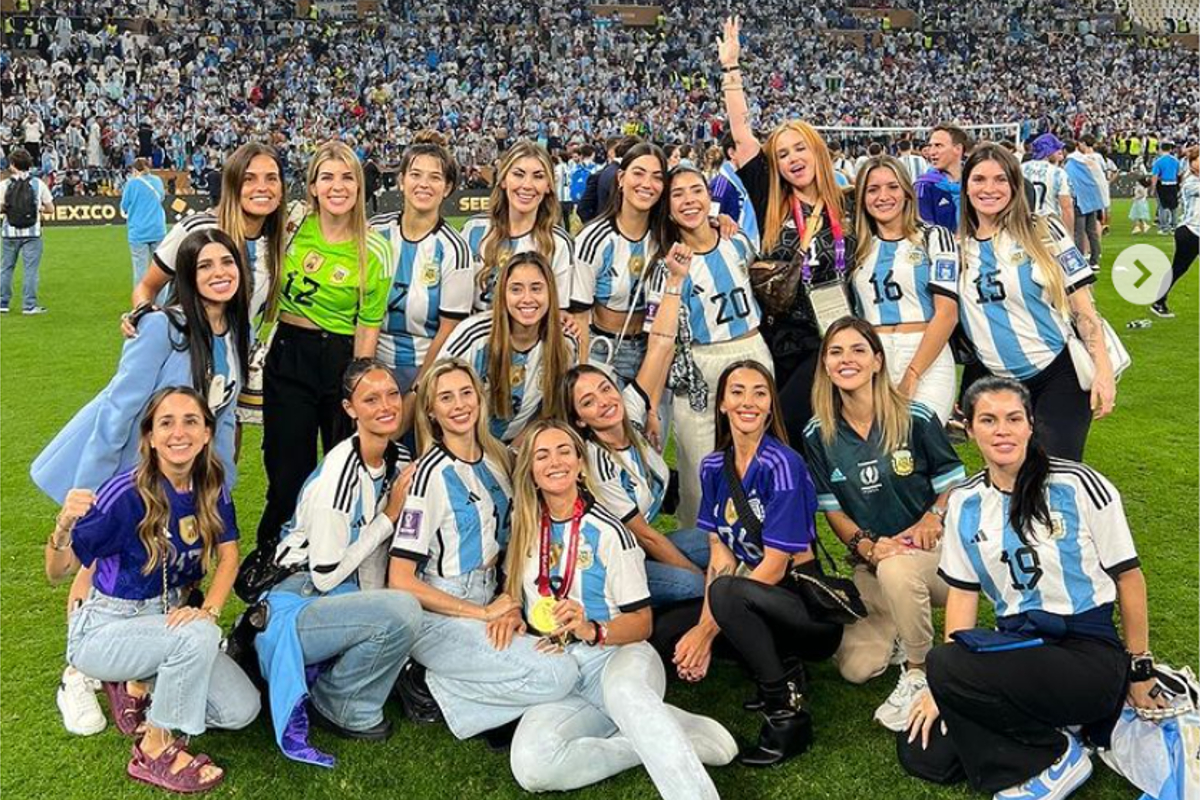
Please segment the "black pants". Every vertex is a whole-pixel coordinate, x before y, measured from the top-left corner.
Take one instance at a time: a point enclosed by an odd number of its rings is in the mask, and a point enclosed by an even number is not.
[[[909,746],[906,733],[899,734],[899,753],[902,766],[916,776],[944,783],[964,775],[976,790],[993,793],[1019,784],[1042,772],[1061,756],[1068,744],[1060,728],[1081,724],[1088,739],[1105,744],[1121,710],[1127,686],[1128,660],[1120,644],[1092,639],[1072,638],[1056,644],[1005,652],[973,654],[957,643],[937,646],[927,655],[928,682],[948,732],[943,737],[937,724],[928,750],[922,750],[919,739]]]
[[[1043,372],[1023,382],[1031,392],[1036,434],[1047,454],[1054,457],[1082,462],[1091,421],[1090,394],[1080,387],[1068,349],[1064,347],[1062,352]]]
[[[785,426],[791,447],[801,450],[804,442],[803,431],[812,416],[812,389],[818,364],[819,349],[810,349],[798,353],[779,356],[773,353],[775,376],[784,418]]]
[[[341,406],[341,378],[353,355],[353,337],[308,329],[282,323],[271,346],[264,369],[263,441],[264,465],[268,480],[267,501],[257,533],[257,547],[270,547],[279,541],[281,527],[291,519],[302,485],[317,466],[317,439],[319,435],[325,453],[352,433],[351,421]]]
[[[1185,225],[1181,225],[1175,229],[1175,250],[1172,262],[1172,279],[1171,288],[1186,274],[1200,253],[1200,238]],[[1163,297],[1161,301],[1166,302],[1170,289]]]
[[[729,645],[747,665],[759,683],[773,683],[785,679],[784,658],[799,658],[805,661],[821,661],[832,656],[841,642],[843,626],[814,621],[790,578],[785,577],[780,585],[770,586],[745,577],[723,576],[713,581],[709,588],[710,609]]]

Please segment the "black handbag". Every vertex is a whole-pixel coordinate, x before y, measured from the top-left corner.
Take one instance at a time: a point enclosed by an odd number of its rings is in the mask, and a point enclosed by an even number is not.
[[[280,566],[275,556],[275,548],[256,548],[242,561],[234,586],[234,590],[237,596],[248,605],[254,605],[264,593],[288,577],[301,569],[304,565]]]
[[[843,625],[851,624],[866,617],[869,613],[853,580],[837,575],[835,561],[815,534],[814,545],[819,558],[790,567],[785,579],[792,582],[812,617],[817,621]],[[756,537],[761,538],[762,524],[750,506],[735,467],[732,447],[724,455],[724,478],[739,519],[745,529]],[[821,553],[827,559],[832,575],[823,572],[819,559]]]

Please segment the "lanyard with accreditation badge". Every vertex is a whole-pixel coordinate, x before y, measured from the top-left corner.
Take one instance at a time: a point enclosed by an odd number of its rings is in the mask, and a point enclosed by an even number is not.
[[[529,622],[534,629],[543,635],[548,634],[559,627],[553,613],[556,603],[568,596],[574,578],[577,562],[581,523],[585,505],[582,498],[577,498],[572,515],[570,530],[564,542],[564,558],[559,576],[550,576],[551,528],[552,524],[548,512],[542,513],[539,546],[539,570],[536,583],[540,597],[531,608]]]
[[[834,240],[835,264],[835,277],[818,284],[813,284],[813,267],[818,264],[814,242],[824,220],[822,200],[817,202],[807,223],[802,213],[799,199],[792,197],[792,215],[800,240],[800,256],[802,263],[802,279],[808,295],[819,331],[822,336],[832,323],[843,317],[852,315],[845,289],[846,259],[846,246],[844,234],[840,222],[833,214],[828,215],[831,232]]]

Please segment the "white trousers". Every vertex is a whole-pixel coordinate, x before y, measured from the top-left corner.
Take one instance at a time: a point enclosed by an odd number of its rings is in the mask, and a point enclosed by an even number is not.
[[[957,377],[952,353],[948,343],[923,375],[918,383],[913,399],[927,406],[936,413],[942,424],[948,421],[955,402]],[[924,336],[923,332],[900,333],[889,332],[880,334],[887,360],[889,374],[894,384],[899,385]]]

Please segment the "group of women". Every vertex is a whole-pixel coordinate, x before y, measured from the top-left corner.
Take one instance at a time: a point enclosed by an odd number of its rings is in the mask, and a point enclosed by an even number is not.
[[[901,738],[901,761],[913,774],[1015,797],[1031,779],[1069,791],[1091,772],[1081,741],[1100,742],[1125,701],[1151,707],[1145,587],[1116,488],[1080,461],[1090,420],[1112,411],[1116,386],[1089,288],[1095,276],[1060,225],[1029,213],[1019,166],[1005,148],[983,144],[966,159],[959,231],[919,223],[908,173],[890,156],[869,159],[850,194],[838,189],[828,148],[811,125],[788,121],[760,144],[750,127],[740,71],[737,22],[728,22],[719,49],[739,176],[761,223],[761,244],[711,214],[704,174],[646,142],[624,155],[609,209],[573,239],[561,228],[550,156],[535,144],[520,141],[499,162],[488,212],[456,232],[438,212],[458,179],[453,157],[432,137],[412,144],[401,163],[402,212],[367,220],[362,165],[346,145],[329,141],[312,155],[302,203],[288,209],[280,160],[267,146],[243,145],[226,162],[221,206],[177,225],[134,294],[117,375],[33,463],[34,481],[63,507],[45,552],[51,579],[75,573],[67,639],[70,666],[103,682],[118,729],[136,738],[129,776],[177,792],[205,791],[224,778],[209,756],[189,753],[186,736],[249,724],[260,708],[256,686],[219,647],[219,622],[237,574],[238,524],[231,500],[242,425],[261,423],[268,496],[257,539],[255,667],[265,683],[277,743],[288,758],[328,766],[334,759],[308,742],[310,723],[359,740],[387,739],[386,699],[395,691],[407,710],[432,703],[451,733],[509,746],[513,776],[527,791],[571,790],[642,764],[664,798],[717,797],[705,765],[771,766],[804,751],[813,738],[806,663],[833,658],[845,679],[859,684],[902,664],[899,684],[874,716]],[[668,675],[703,681],[715,655],[740,660],[757,689],[745,706],[763,716],[758,741],[741,752],[722,724],[663,702]],[[987,468],[969,481],[942,427],[957,396],[949,339],[958,326],[991,376],[969,387],[961,406]],[[818,510],[854,562],[853,591],[838,588],[819,561]],[[979,593],[995,605],[1000,632],[975,629]],[[936,645],[931,607],[946,607],[946,644]],[[162,310],[146,304],[171,282],[171,302]],[[673,511],[679,530],[665,533],[655,520]],[[669,437],[675,441],[675,473],[661,454]],[[1088,358],[1086,382],[1071,360]],[[1112,622],[1119,601],[1124,641]]]

